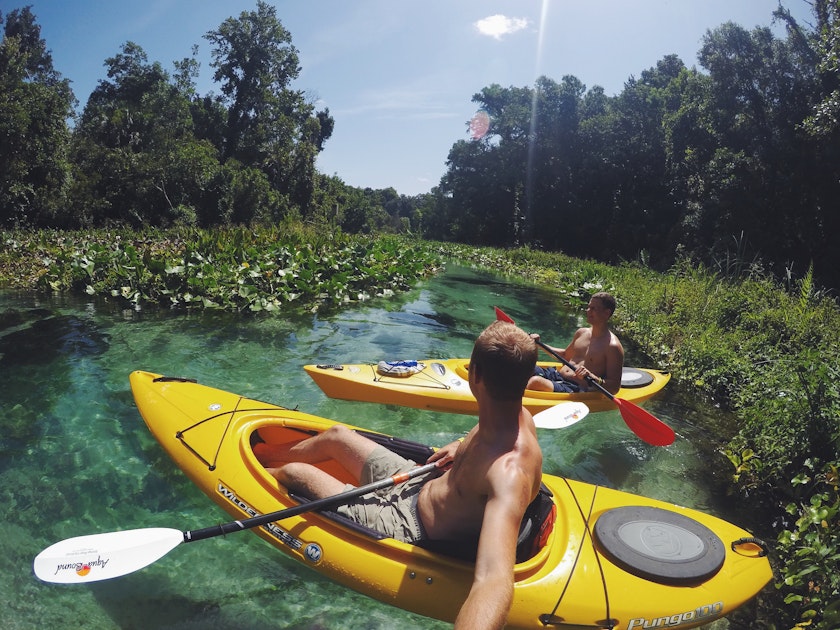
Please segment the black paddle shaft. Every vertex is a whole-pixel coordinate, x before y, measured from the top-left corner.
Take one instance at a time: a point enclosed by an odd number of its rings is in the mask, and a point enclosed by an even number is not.
[[[420,475],[426,474],[439,467],[437,461],[423,466],[416,467],[404,473],[387,478],[334,495],[280,510],[242,520],[238,520],[197,530],[188,530],[183,532],[183,542],[192,542],[256,527],[288,518],[304,513],[338,505],[344,504],[357,497],[382,489],[393,486]]]

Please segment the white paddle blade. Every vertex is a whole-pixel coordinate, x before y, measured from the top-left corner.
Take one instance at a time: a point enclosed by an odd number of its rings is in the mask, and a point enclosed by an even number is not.
[[[46,582],[70,584],[78,584],[110,579],[122,576],[148,566],[166,554],[183,541],[183,532],[168,528],[147,528],[82,536],[63,540],[43,550],[34,560],[33,567],[36,576]]]
[[[588,406],[581,402],[571,401],[559,403],[547,409],[537,413],[533,416],[536,427],[544,429],[556,429],[565,428],[583,419],[589,412]]]

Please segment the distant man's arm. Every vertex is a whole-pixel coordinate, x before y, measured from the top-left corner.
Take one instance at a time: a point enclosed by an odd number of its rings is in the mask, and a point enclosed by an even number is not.
[[[606,363],[606,373],[603,377],[604,381],[603,387],[612,394],[616,394],[619,390],[621,386],[624,358],[624,354],[623,349],[620,344],[610,344],[607,350]]]
[[[552,356],[552,360],[557,359],[551,354],[553,353],[558,354],[565,359],[567,358],[575,342],[575,339],[580,335],[582,328],[575,333],[572,340],[566,348],[558,348],[541,341],[540,335],[536,333],[532,333],[531,336],[538,344],[543,351]]]

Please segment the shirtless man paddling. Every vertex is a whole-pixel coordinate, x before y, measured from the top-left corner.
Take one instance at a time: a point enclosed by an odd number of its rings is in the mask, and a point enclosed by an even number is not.
[[[566,349],[549,348],[577,367],[575,371],[566,366],[559,368],[549,368],[537,367],[527,386],[529,390],[567,392],[587,391],[589,387],[585,377],[590,376],[612,394],[616,394],[620,390],[624,358],[624,350],[617,336],[609,330],[608,323],[615,309],[615,299],[608,293],[603,292],[592,295],[585,314],[590,327],[579,328]],[[539,335],[533,335],[534,339],[539,341]]]
[[[418,478],[337,509],[355,520],[405,542],[429,540],[478,540],[473,584],[455,622],[455,629],[485,629],[503,628],[513,599],[515,558],[518,533],[525,510],[538,493],[541,480],[542,456],[531,414],[521,404],[525,386],[534,370],[538,350],[533,338],[515,326],[498,320],[486,328],[476,341],[470,361],[469,384],[479,406],[478,424],[461,440],[450,443],[432,454],[428,462],[440,461],[448,469],[432,479]],[[273,476],[286,488],[318,499],[345,491],[346,485],[312,464],[335,458],[362,484],[392,475],[415,465],[340,424],[288,448],[256,444],[255,453]]]

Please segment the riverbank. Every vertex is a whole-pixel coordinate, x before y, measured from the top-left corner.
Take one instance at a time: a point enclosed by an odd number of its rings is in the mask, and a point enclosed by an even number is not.
[[[265,228],[224,227],[211,230],[192,228],[141,231],[101,229],[81,232],[37,231],[0,232],[3,246],[0,256],[0,287],[39,291],[80,292],[99,296],[137,308],[216,309],[239,312],[256,312],[295,308],[318,310],[407,289],[418,279],[436,272],[442,260],[427,248],[413,248],[410,256],[405,255],[405,239],[327,233],[297,224]]]

